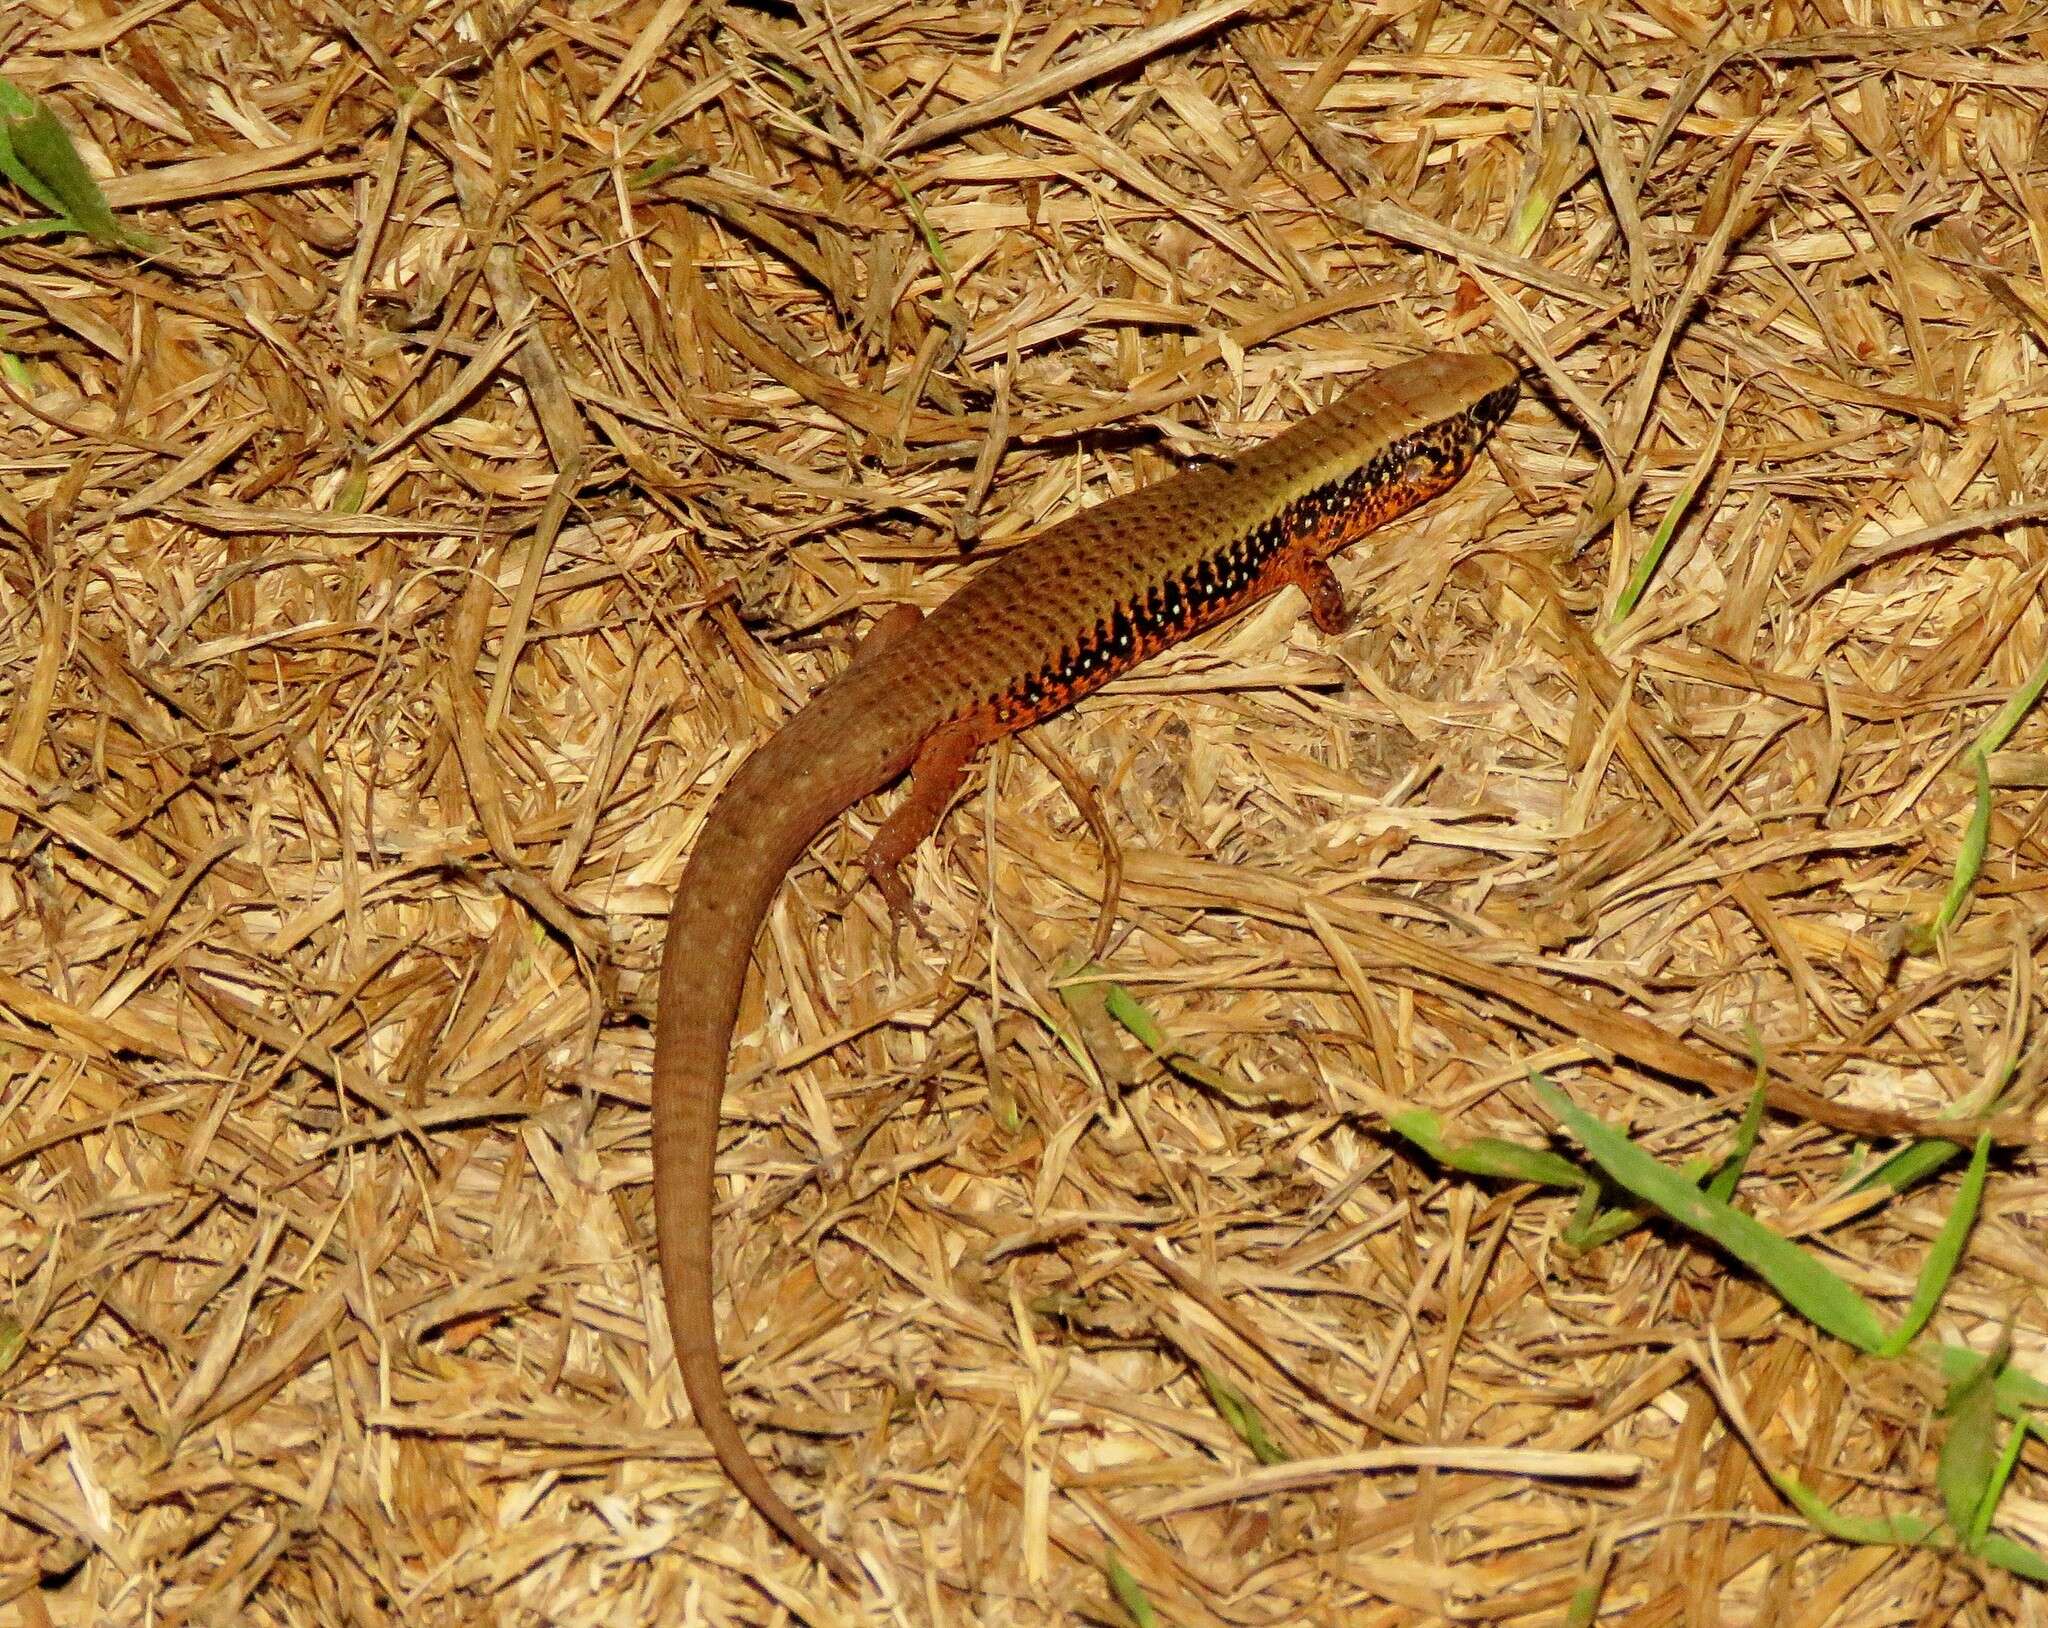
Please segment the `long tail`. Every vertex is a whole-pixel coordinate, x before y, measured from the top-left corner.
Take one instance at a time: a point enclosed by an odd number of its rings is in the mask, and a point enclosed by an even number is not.
[[[822,695],[743,765],[713,808],[680,881],[669,921],[660,978],[652,1085],[653,1198],[663,1291],[680,1372],[699,1427],[730,1480],[784,1536],[851,1586],[860,1576],[849,1560],[825,1546],[776,1492],[731,1417],[722,1375],[713,1302],[712,1237],[715,1156],[732,1035],[746,972],[761,924],[788,870],[823,826],[863,796],[894,780],[906,765],[863,729],[862,709],[841,681],[832,705]]]

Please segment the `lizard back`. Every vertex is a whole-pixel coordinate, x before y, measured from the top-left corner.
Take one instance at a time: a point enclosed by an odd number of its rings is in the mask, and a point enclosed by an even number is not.
[[[1106,500],[1017,545],[986,565],[927,618],[911,648],[884,654],[888,684],[934,720],[983,713],[990,738],[1047,716],[1145,658],[1228,616],[1288,580],[1298,551],[1307,548],[1320,558],[1449,488],[1516,401],[1520,376],[1511,364],[1494,356],[1436,353],[1371,375],[1329,406],[1252,449]]]

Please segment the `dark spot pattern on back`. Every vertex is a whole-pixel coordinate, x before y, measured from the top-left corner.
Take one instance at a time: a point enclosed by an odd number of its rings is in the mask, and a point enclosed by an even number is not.
[[[1367,377],[1335,403],[1254,448],[1099,503],[984,565],[928,617],[923,635],[869,676],[867,705],[921,738],[947,722],[965,722],[983,741],[1028,726],[1149,657],[1305,574],[1306,567],[1450,487],[1516,400],[1518,380],[1498,361],[1431,357]],[[1443,400],[1446,391],[1463,396],[1455,410]]]
[[[1220,530],[1217,542],[1173,574],[1146,581],[1120,593],[1091,625],[1061,637],[1057,651],[981,702],[995,728],[1008,731],[1053,713],[1143,660],[1280,586],[1305,557],[1323,558],[1365,532],[1423,503],[1453,485],[1488,435],[1512,408],[1518,388],[1511,384],[1486,395],[1468,409],[1392,441],[1348,474],[1325,482],[1260,518]],[[1126,534],[1158,535],[1197,531],[1203,523],[1203,497],[1215,493],[1184,482],[1160,487],[1147,506],[1117,516]],[[1072,562],[1062,561],[1050,578],[1065,584],[1076,575]]]

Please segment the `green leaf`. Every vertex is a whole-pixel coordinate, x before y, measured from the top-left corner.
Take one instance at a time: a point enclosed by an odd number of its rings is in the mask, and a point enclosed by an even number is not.
[[[1828,1506],[1790,1472],[1766,1468],[1774,1485],[1818,1531],[1837,1540],[1860,1544],[1947,1549],[1955,1546],[1932,1519],[1915,1516],[1858,1517],[1841,1514]],[[2030,1580],[2048,1583],[2048,1556],[2002,1534],[1985,1532],[1967,1546],[1969,1551],[1983,1561]]]
[[[1864,1174],[1849,1191],[1858,1192],[1874,1187],[1884,1187],[1894,1192],[1901,1192],[1936,1173],[1962,1155],[1962,1147],[1951,1141],[1922,1140],[1913,1143],[1895,1153]]]
[[[1942,1408],[1951,1423],[1937,1463],[1936,1479],[1953,1530],[1967,1540],[1975,1529],[2000,1455],[1995,1436],[1997,1420],[1995,1376],[2004,1359],[2001,1355],[1985,1358],[1974,1371],[1953,1387]]]
[[[911,217],[943,279],[950,289],[952,282],[952,272],[943,243],[908,186],[899,176],[893,178],[896,190],[907,212]]]
[[[1877,1354],[1896,1358],[1916,1338],[1931,1316],[1957,1264],[1980,1206],[1987,1171],[1990,1139],[1988,1134],[1980,1135],[1958,1192],[1956,1203],[1933,1244],[1916,1282],[1915,1292],[1902,1321]]]
[[[1907,945],[1915,954],[1929,954],[1960,914],[1973,889],[1986,851],[1993,806],[1986,754],[1973,748],[1968,755],[1976,778],[1976,797],[1972,817],[1966,829],[1952,880],[1939,911],[1931,922],[1914,924],[1907,933]]]
[[[1314,1090],[1306,1083],[1283,1078],[1255,1088],[1226,1074],[1186,1050],[1170,1037],[1152,1012],[1121,983],[1111,981],[1108,974],[1093,964],[1064,968],[1054,979],[1071,1009],[1077,1009],[1069,992],[1083,985],[1100,985],[1102,1010],[1141,1043],[1163,1067],[1188,1080],[1238,1103],[1304,1105],[1314,1101]]]
[[[1619,623],[1632,613],[1661,561],[1682,519],[1719,456],[1727,421],[1725,412],[1678,494],[1667,510],[1617,603],[1612,619]]]
[[[1913,1141],[1862,1175],[1849,1189],[1853,1193],[1880,1186],[1899,1193],[1930,1176],[1962,1156],[1962,1146],[1948,1139]],[[1942,1118],[1994,1115],[2010,1106],[2004,1097],[2019,1069],[2018,1059],[2012,1060],[1999,1080],[1944,1109]]]
[[[1240,1391],[1220,1375],[1205,1365],[1199,1368],[1200,1377],[1218,1411],[1230,1427],[1246,1444],[1261,1464],[1286,1463],[1288,1455],[1266,1432],[1260,1415]]]
[[[10,137],[15,129],[33,123],[38,115],[47,115],[44,106],[36,99],[20,91],[4,78],[0,76],[0,172],[42,206],[59,214],[64,213],[61,200],[45,183],[16,156]]]
[[[2001,1534],[1988,1534],[1976,1551],[1979,1558],[2014,1574],[2036,1582],[2048,1583],[2048,1556],[2033,1548]]]
[[[2036,1409],[2048,1409],[2048,1384],[2013,1366],[2003,1365],[1997,1373],[1994,1382],[2000,1414],[2010,1419]],[[1987,1359],[1983,1353],[1961,1346],[1941,1345],[1929,1352],[1937,1367],[1953,1389],[1969,1378]]]
[[[1599,1202],[1601,1189],[1598,1183],[1590,1183],[1586,1189],[1586,1198],[1576,1209],[1562,1236],[1567,1247],[1580,1254],[1589,1253],[1627,1234],[1643,1223],[1649,1213],[1645,1207],[1632,1205],[1601,1208]]]
[[[2015,1429],[2008,1434],[2004,1448],[1990,1478],[1974,1524],[1969,1535],[1969,1545],[1973,1552],[1981,1552],[1990,1535],[1991,1522],[2025,1445],[2028,1433],[2026,1429]]]
[[[1756,1054],[1757,1085],[1738,1128],[1734,1146],[1707,1187],[1708,1196],[1721,1203],[1730,1203],[1759,1135],[1766,1103],[1763,1081],[1765,1067],[1759,1044]]]
[[[1669,1218],[1705,1236],[1759,1274],[1776,1292],[1817,1326],[1865,1352],[1876,1352],[1887,1336],[1875,1312],[1850,1286],[1800,1247],[1773,1233],[1753,1218],[1712,1197],[1634,1145],[1629,1139],[1577,1107],[1564,1093],[1540,1078],[1535,1087],[1544,1102],[1615,1183],[1655,1206]]]
[[[1134,997],[1122,983],[1110,983],[1105,998],[1107,1013],[1156,1056],[1174,1049],[1171,1040],[1147,1006]],[[1108,976],[1099,967],[1085,966],[1064,975],[1064,982],[1077,981],[1085,975],[1104,981]]]
[[[0,231],[12,236],[60,229],[80,231],[106,246],[153,250],[155,241],[124,226],[115,216],[60,120],[49,106],[0,79],[0,172],[57,218],[51,221],[17,223]]]
[[[1583,1254],[1596,1246],[1589,1241],[1599,1216],[1600,1193],[1597,1182],[1588,1180],[1582,1188],[1571,1218],[1564,1228],[1563,1236],[1567,1246]]]
[[[1836,1511],[1810,1490],[1792,1472],[1767,1467],[1767,1473],[1775,1486],[1816,1529],[1837,1540],[1862,1544],[1913,1546],[1925,1545],[1940,1531],[1937,1523],[1926,1517],[1896,1515],[1872,1517],[1849,1516]]]
[[[1118,1600],[1138,1628],[1159,1628],[1160,1619],[1137,1580],[1122,1563],[1113,1549],[1106,1552],[1103,1562],[1105,1573]]]
[[[1998,749],[2010,735],[2048,687],[2048,658],[2044,658],[2021,687],[1989,722],[1969,750],[1981,757]]]
[[[1589,1184],[1585,1171],[1555,1154],[1494,1137],[1480,1137],[1460,1142],[1450,1141],[1436,1115],[1417,1108],[1389,1114],[1387,1125],[1441,1165],[1465,1174],[1581,1190]]]

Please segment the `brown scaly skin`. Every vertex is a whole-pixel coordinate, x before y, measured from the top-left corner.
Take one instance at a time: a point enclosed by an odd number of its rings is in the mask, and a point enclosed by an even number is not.
[[[818,1539],[773,1489],[730,1416],[716,1339],[711,1258],[715,1150],[732,1032],[757,931],[785,875],[819,831],[854,803],[913,770],[912,792],[879,830],[867,866],[895,908],[909,902],[896,868],[937,822],[975,751],[1056,711],[1155,653],[1291,583],[1303,588],[1316,626],[1335,633],[1346,618],[1328,555],[1453,486],[1518,397],[1519,373],[1499,357],[1437,353],[1372,374],[1335,403],[1254,449],[1099,504],[997,558],[927,618],[893,637],[872,642],[742,766],[711,810],[676,891],[661,968],[652,1089],[653,1198],[664,1295],[682,1377],[699,1425],[731,1480],[790,1541],[851,1586],[859,1581],[853,1562]]]

